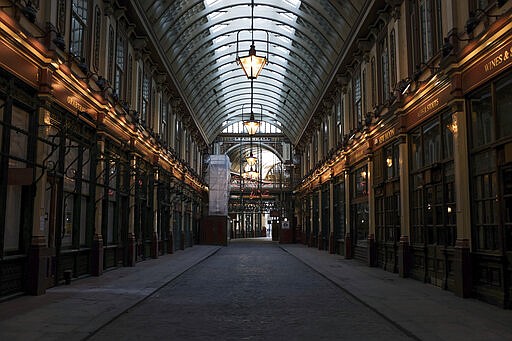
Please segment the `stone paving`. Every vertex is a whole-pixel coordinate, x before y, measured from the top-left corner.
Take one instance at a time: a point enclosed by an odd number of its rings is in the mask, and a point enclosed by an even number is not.
[[[499,308],[474,299],[462,299],[447,291],[376,268],[371,268],[359,262],[300,245],[282,245],[261,239],[257,240],[232,241],[228,247],[198,245],[176,253],[138,263],[135,267],[108,271],[99,277],[91,277],[75,280],[70,284],[49,289],[43,296],[24,296],[0,303],[0,340],[150,340],[158,338],[165,340],[368,340],[397,340],[408,339],[431,340],[512,340],[512,311]]]
[[[395,326],[284,251],[274,243],[237,242],[222,250],[167,285],[150,297],[110,323],[93,336],[91,340],[132,340],[155,339],[178,340],[388,340],[403,340],[411,339]]]

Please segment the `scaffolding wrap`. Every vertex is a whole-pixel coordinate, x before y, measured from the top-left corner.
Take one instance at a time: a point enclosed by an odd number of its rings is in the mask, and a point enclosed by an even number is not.
[[[209,186],[209,215],[220,216],[226,216],[228,213],[228,204],[230,187],[230,169],[231,165],[229,157],[223,154],[221,155],[211,155],[208,168],[207,179]]]

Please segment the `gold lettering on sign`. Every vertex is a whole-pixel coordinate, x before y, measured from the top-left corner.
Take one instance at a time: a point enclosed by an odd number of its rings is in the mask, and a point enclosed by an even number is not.
[[[72,96],[68,96],[67,99],[67,103],[74,107],[75,108],[80,111],[86,111],[85,107],[75,98]]]
[[[508,63],[512,54],[512,47],[511,47],[502,52],[501,52],[494,56],[491,60],[484,64],[484,71],[486,72],[490,72],[503,63]]]
[[[385,142],[391,138],[395,135],[395,128],[392,128],[380,136],[378,138],[378,144],[381,144]]]
[[[424,116],[426,114],[439,106],[440,103],[439,98],[436,98],[436,99],[424,105],[418,113],[418,117]]]

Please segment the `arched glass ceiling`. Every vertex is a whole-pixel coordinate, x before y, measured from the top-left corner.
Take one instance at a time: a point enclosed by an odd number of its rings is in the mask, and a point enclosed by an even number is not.
[[[259,171],[261,168],[262,174],[262,178],[265,179],[269,171],[277,164],[281,162],[281,160],[275,150],[271,150],[267,145],[261,145],[254,143],[251,148],[250,143],[243,143],[237,147],[229,150],[227,153],[230,159],[231,165],[230,171],[236,174],[240,174],[247,170],[250,166],[247,165],[246,159],[252,150],[253,155],[258,158],[257,165],[254,166],[254,169]]]
[[[269,122],[279,122],[283,132],[294,143],[298,141],[335,69],[345,41],[349,38],[352,26],[356,23],[364,0],[256,0],[254,10],[254,38],[257,55],[269,54],[269,63],[254,82],[254,113],[261,111],[263,120]],[[136,0],[154,32],[155,38],[173,73],[178,87],[208,141],[212,142],[223,129],[226,121],[235,122],[242,119],[242,109],[251,104],[250,82],[235,61],[238,35],[238,55],[247,55],[251,42],[251,1],[225,0]],[[269,37],[269,47],[267,52],[267,32]]]

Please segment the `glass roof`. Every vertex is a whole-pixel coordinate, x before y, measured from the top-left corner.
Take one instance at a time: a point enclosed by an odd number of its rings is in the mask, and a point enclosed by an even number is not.
[[[268,55],[269,61],[258,78],[254,80],[254,112],[260,112],[263,121],[278,122],[284,134],[294,143],[298,141],[336,69],[340,55],[365,1],[359,0],[255,0],[253,22],[254,30],[251,31],[251,2],[232,0],[138,0],[138,4],[154,31],[155,38],[160,44],[159,48],[166,58],[185,101],[208,142],[212,142],[223,129],[227,120],[233,122],[247,118],[247,109],[251,102],[250,82],[235,61],[236,55],[247,56],[253,38],[258,55]]]

